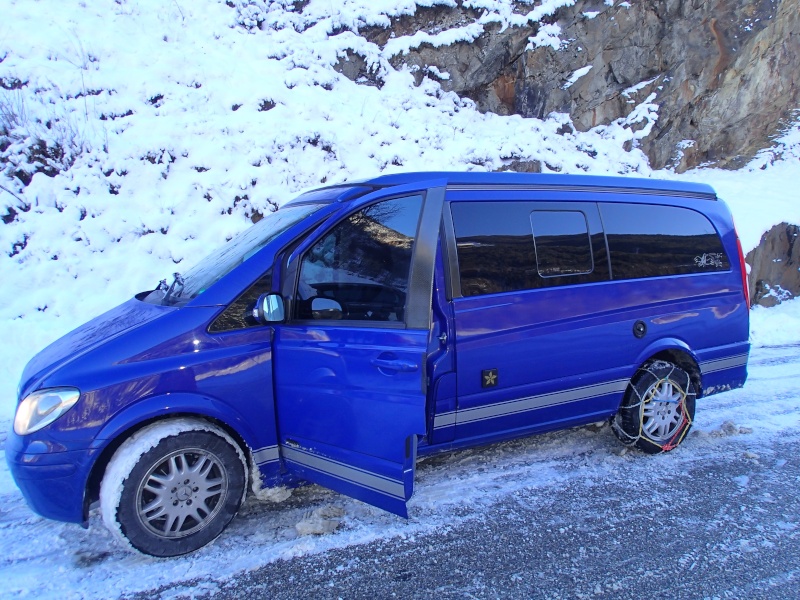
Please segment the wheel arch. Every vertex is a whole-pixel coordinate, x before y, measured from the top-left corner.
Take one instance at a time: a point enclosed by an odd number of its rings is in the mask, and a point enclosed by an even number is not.
[[[688,373],[693,384],[698,398],[702,397],[702,376],[697,356],[694,353],[684,342],[677,340],[662,340],[657,344],[650,346],[646,352],[639,356],[637,371],[643,367],[657,360],[663,360],[676,365]]]
[[[218,402],[205,397],[203,403],[198,403],[199,398],[192,395],[181,395],[182,399],[176,399],[176,394],[170,394],[169,398],[155,397],[132,406],[112,418],[96,437],[92,447],[100,451],[93,463],[86,482],[83,511],[84,524],[88,519],[88,514],[91,504],[99,499],[100,486],[107,467],[116,450],[128,439],[138,431],[154,423],[188,417],[205,421],[218,427],[230,436],[239,447],[246,460],[246,478],[249,480],[253,456],[252,452],[254,437],[247,427],[241,427],[242,423],[241,416],[232,412],[227,405],[224,413]],[[240,427],[231,425],[230,421],[236,422]],[[234,415],[232,419],[226,412]]]

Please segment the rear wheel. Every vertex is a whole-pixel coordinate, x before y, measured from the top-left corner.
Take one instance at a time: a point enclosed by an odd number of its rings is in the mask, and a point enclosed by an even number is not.
[[[669,451],[678,446],[685,438],[690,429],[695,415],[696,395],[695,388],[688,373],[674,364],[664,361],[655,361],[642,367],[632,379],[619,412],[612,421],[612,428],[619,439],[628,445],[634,445],[645,452],[653,454]]]
[[[147,554],[163,557],[176,556],[196,550],[216,538],[236,514],[244,495],[246,478],[244,457],[235,442],[223,431],[203,421],[186,419],[157,423],[145,428],[123,443],[111,459],[101,486],[101,509],[105,523],[113,532],[123,537],[136,549]]]

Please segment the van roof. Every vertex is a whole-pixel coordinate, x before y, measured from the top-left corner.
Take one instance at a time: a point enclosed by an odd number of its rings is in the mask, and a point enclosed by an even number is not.
[[[312,202],[345,202],[377,189],[432,181],[439,185],[444,181],[448,189],[491,189],[506,188],[537,190],[584,191],[679,196],[716,200],[716,194],[712,187],[706,184],[689,182],[615,176],[570,175],[562,174],[539,174],[504,172],[413,172],[384,175],[370,179],[351,181],[315,189],[303,194],[290,203],[294,205]]]
[[[592,188],[606,190],[642,191],[683,195],[716,199],[716,194],[713,188],[706,184],[690,182],[628,177],[561,174],[547,174],[500,172],[412,172],[384,175],[370,179],[348,183],[383,187],[410,184],[432,180],[446,180],[449,188],[508,186],[542,188]]]

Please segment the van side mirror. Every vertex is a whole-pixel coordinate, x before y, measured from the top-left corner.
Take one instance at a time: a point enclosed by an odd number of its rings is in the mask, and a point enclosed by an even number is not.
[[[283,322],[285,318],[285,312],[283,299],[281,295],[277,293],[271,293],[267,294],[262,294],[257,300],[252,315],[259,323],[266,324]]]
[[[311,306],[313,319],[319,319],[338,320],[343,317],[343,311],[340,303],[332,299],[318,297],[313,298]]]

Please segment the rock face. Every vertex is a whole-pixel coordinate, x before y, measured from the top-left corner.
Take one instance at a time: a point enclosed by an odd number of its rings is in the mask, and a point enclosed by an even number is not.
[[[542,118],[552,112],[568,113],[579,131],[627,117],[644,100],[659,106],[657,124],[641,144],[655,169],[671,165],[680,171],[702,164],[736,168],[748,161],[759,150],[769,146],[774,136],[791,123],[800,104],[800,0],[642,0],[630,1],[578,0],[535,25],[503,27],[499,24],[487,24],[478,39],[436,47],[426,43],[391,58],[395,66],[403,64],[416,68],[418,76],[440,77],[443,88],[473,99],[482,111]],[[393,37],[423,31],[432,34],[478,22],[482,13],[458,3],[456,7],[419,8],[414,15],[393,20],[391,27],[360,32],[382,47]],[[530,2],[518,5],[520,14],[531,10]]]
[[[758,246],[746,256],[746,261],[751,267],[749,282],[751,303],[769,307],[774,306],[784,301],[800,295],[800,227],[782,222],[763,235]]]

